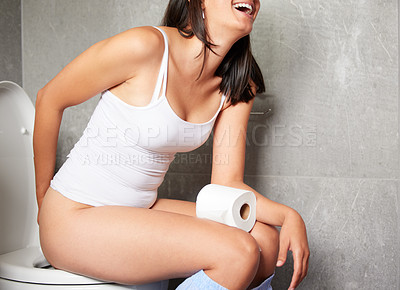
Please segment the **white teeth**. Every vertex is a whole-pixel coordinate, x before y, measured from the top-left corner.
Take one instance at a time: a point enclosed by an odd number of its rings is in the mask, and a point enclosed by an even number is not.
[[[247,9],[246,13],[250,15],[251,14],[252,14],[253,9],[251,5],[246,3],[236,3],[238,4],[234,4],[233,7],[237,9],[240,8],[245,8]]]

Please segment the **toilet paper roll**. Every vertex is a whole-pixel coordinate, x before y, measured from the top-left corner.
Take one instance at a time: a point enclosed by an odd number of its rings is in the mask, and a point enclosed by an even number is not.
[[[208,184],[201,189],[197,197],[196,204],[196,217],[209,219],[215,221],[231,226],[239,228],[248,232],[253,228],[256,220],[256,198],[253,192],[245,190],[214,184]]]

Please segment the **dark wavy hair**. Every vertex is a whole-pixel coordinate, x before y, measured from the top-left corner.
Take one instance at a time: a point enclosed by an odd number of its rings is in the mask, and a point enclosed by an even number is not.
[[[223,77],[220,86],[220,91],[227,96],[228,100],[233,105],[239,102],[248,102],[256,96],[251,89],[250,82],[253,82],[256,87],[256,93],[263,93],[265,89],[264,79],[261,71],[251,52],[250,36],[247,35],[236,42],[225,57],[216,72],[216,76]],[[214,53],[213,48],[215,45],[211,42],[205,26],[202,13],[201,0],[170,0],[168,5],[161,25],[171,27],[175,27],[183,37],[189,38],[194,35],[204,44],[203,57],[203,66],[199,76],[200,76],[204,68],[204,62],[206,58],[206,52],[209,50]]]

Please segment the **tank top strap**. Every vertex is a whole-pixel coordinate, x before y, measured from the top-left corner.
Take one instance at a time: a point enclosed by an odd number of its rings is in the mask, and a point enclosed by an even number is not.
[[[221,98],[220,109],[221,109],[226,99],[226,95],[224,94],[222,94]]]
[[[150,103],[152,103],[157,100],[161,91],[161,97],[165,96],[167,84],[168,62],[169,54],[168,39],[166,34],[161,28],[154,26],[153,27],[160,31],[162,35],[163,35],[165,48],[158,76],[157,81],[154,92],[153,93],[152,98]]]

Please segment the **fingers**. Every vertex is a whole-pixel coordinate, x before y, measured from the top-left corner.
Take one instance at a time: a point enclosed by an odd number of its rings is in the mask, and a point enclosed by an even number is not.
[[[301,278],[302,281],[305,277],[306,277],[308,272],[309,258],[310,254],[309,250],[305,252],[305,255],[303,259],[303,274]]]
[[[278,258],[276,266],[279,267],[283,266],[286,261],[287,257],[287,253],[289,249],[289,241],[282,239],[280,242]]]
[[[291,290],[296,288],[302,281],[306,276],[308,271],[309,250],[304,250],[306,251],[296,251],[293,256],[294,264],[294,271],[289,289]]]
[[[297,253],[293,253],[294,269],[294,270],[291,283],[289,288],[290,290],[295,288],[300,284],[303,271],[302,255],[300,253],[296,252]]]

